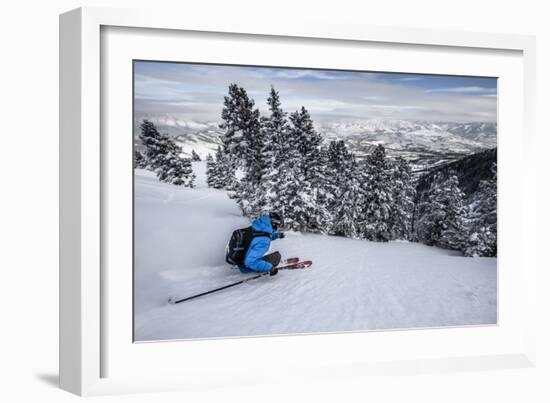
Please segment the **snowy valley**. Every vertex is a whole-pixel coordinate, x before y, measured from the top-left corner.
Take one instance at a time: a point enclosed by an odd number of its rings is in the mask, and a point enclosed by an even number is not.
[[[318,132],[322,134],[326,143],[332,140],[343,140],[351,152],[359,158],[363,158],[373,150],[376,145],[383,144],[389,156],[394,157],[400,156],[410,161],[415,170],[423,170],[459,159],[467,155],[497,146],[497,123],[477,122],[460,123],[371,119],[360,121],[343,123],[339,122],[320,124],[315,125]],[[209,153],[214,155],[218,146],[222,145],[223,130],[219,128],[219,122],[200,122],[188,121],[169,116],[158,116],[151,119],[160,132],[167,133],[182,149],[183,155],[189,157],[194,149],[203,159]],[[139,133],[139,125],[142,121],[137,119],[135,133]],[[142,145],[136,136],[136,145],[139,150]]]

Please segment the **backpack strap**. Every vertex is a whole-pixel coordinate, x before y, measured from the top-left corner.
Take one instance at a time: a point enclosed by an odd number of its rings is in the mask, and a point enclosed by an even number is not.
[[[259,232],[253,231],[252,234],[252,238],[259,237],[269,237],[271,240],[271,234],[266,232]]]

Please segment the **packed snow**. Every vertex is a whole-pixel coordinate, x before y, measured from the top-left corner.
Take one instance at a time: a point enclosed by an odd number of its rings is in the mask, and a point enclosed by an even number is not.
[[[380,243],[329,236],[288,232],[285,239],[274,241],[271,246],[285,257],[295,257],[314,260],[313,267],[301,270],[282,271],[274,277],[265,276],[238,286],[176,305],[168,304],[168,297],[183,298],[250,277],[224,263],[225,246],[233,230],[250,224],[224,190],[209,189],[206,185],[205,162],[195,162],[192,167],[197,176],[194,190],[159,182],[154,174],[145,170],[135,169],[135,341],[349,331],[357,331],[405,328],[495,324],[497,320],[497,258],[469,258],[452,251],[410,242],[395,242]]]

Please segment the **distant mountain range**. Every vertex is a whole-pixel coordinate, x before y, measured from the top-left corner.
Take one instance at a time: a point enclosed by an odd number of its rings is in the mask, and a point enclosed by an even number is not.
[[[497,123],[478,122],[462,123],[370,119],[356,122],[319,125],[315,128],[324,135],[326,141],[337,139],[344,140],[352,152],[360,158],[366,155],[378,144],[383,144],[390,156],[402,156],[411,162],[416,170],[425,169],[455,160],[474,153],[497,146]],[[214,154],[221,141],[220,137],[223,133],[216,122],[202,122],[184,121],[169,117],[148,118],[154,122],[159,130],[172,136],[181,147],[185,155],[190,155],[193,149],[203,158],[209,153]],[[139,141],[136,137],[136,144],[139,148]],[[138,121],[136,127],[140,127]]]
[[[336,123],[320,127],[319,130],[324,133],[326,140],[343,139],[351,150],[359,157],[365,156],[378,144],[383,144],[390,156],[402,156],[415,165],[415,169],[421,169],[454,160],[485,149],[497,147],[497,128],[496,123],[475,122],[469,123],[412,121],[390,121],[377,119],[362,122],[346,123]]]

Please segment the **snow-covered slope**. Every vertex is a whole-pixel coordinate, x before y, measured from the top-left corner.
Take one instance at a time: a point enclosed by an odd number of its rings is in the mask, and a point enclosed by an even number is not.
[[[384,329],[443,326],[494,324],[497,316],[496,258],[466,258],[449,251],[408,242],[377,243],[311,234],[289,233],[287,238],[273,242],[272,246],[286,257],[297,256],[314,260],[314,265],[307,270],[284,271],[273,277],[264,277],[239,286],[177,305],[167,305],[168,296],[185,297],[248,277],[224,264],[224,248],[232,230],[249,224],[233,201],[228,198],[224,191],[209,189],[205,186],[204,161],[193,165],[197,178],[197,189],[186,189],[158,182],[153,174],[136,169],[135,194],[135,334],[137,341],[168,339],[197,338]]]
[[[209,154],[214,156],[218,147],[222,145],[220,134],[217,130],[208,130],[207,131],[194,133],[190,133],[178,135],[175,139],[176,144],[180,146],[184,155],[190,157],[193,150],[203,159]]]

